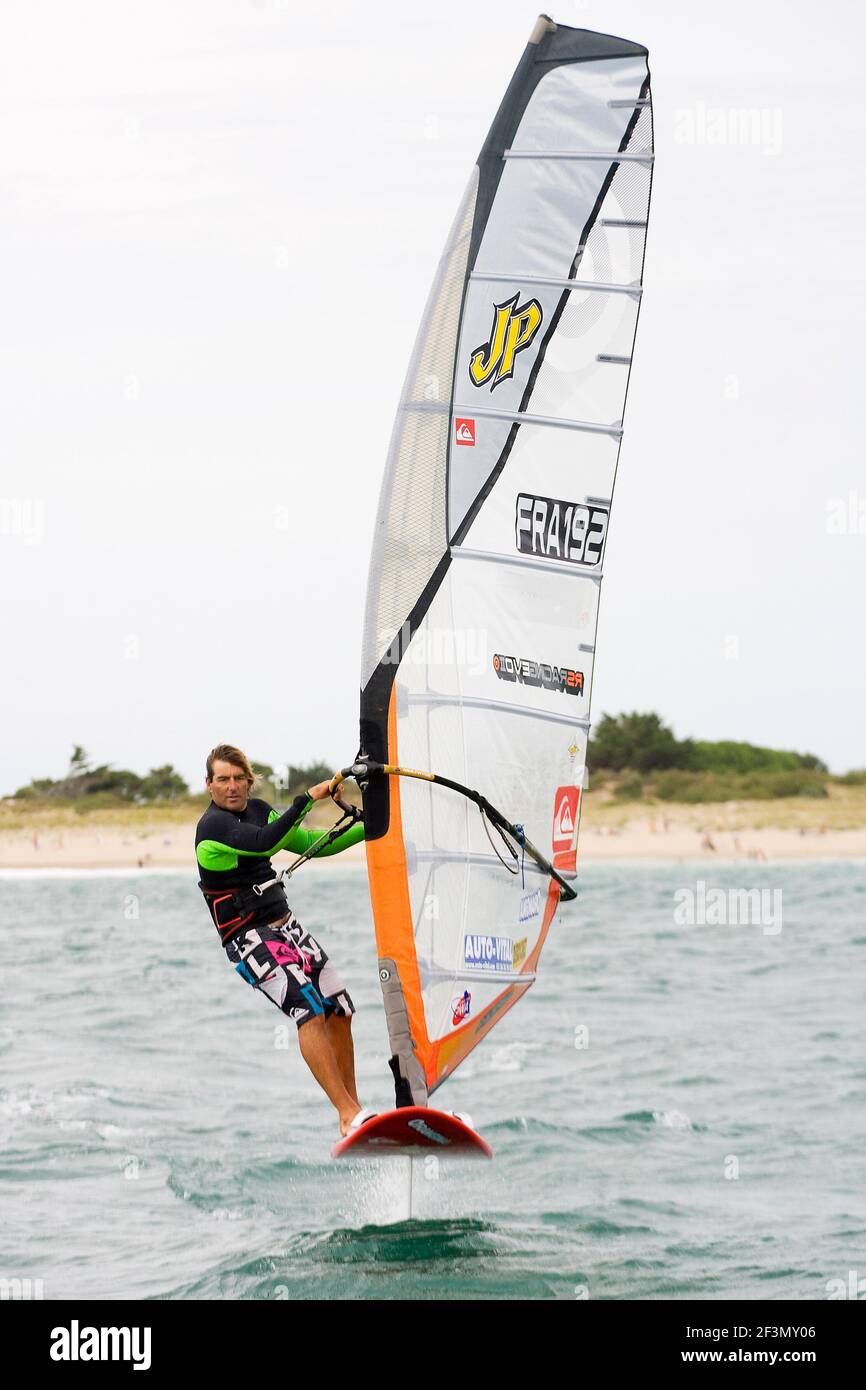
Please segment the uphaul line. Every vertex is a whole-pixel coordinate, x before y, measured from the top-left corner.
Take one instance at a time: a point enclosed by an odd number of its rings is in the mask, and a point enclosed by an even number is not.
[[[352,777],[364,786],[370,778],[380,775],[409,777],[446,787],[459,793],[478,806],[483,817],[498,830],[503,837],[510,836],[536,865],[554,879],[560,887],[560,897],[562,901],[571,901],[577,897],[577,892],[561,875],[550,862],[528,839],[520,826],[512,823],[480,793],[448,778],[433,773],[365,760],[357,762],[335,774],[330,784],[332,794],[347,777]],[[506,838],[505,843],[514,860],[518,857]]]

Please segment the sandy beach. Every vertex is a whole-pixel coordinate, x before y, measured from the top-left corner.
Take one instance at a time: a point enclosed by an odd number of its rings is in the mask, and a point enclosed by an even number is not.
[[[714,806],[623,807],[588,799],[581,826],[578,856],[585,860],[672,860],[700,858],[710,861],[764,861],[811,858],[866,858],[866,819],[849,797],[832,802],[766,803]],[[0,823],[0,869],[55,869],[188,868],[194,873],[194,833],[197,814],[155,813],[144,808],[79,816],[66,813],[52,819],[47,813],[22,815],[6,805]],[[327,861],[330,865],[364,862],[364,848],[360,844]],[[290,855],[275,856],[276,864],[289,863]]]

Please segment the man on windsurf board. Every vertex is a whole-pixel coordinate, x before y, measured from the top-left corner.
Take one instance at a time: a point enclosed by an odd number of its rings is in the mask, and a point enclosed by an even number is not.
[[[267,996],[298,1028],[299,1047],[306,1064],[339,1113],[340,1134],[344,1136],[373,1113],[362,1109],[356,1091],[351,1023],[354,1006],[334,966],[317,940],[304,930],[289,908],[282,882],[277,879],[269,858],[280,849],[305,854],[322,835],[300,825],[314,803],[329,795],[329,782],[320,783],[296,798],[281,815],[264,800],[250,796],[256,779],[246,754],[232,745],[220,744],[207,757],[206,784],[212,802],[199,821],[196,833],[196,853],[201,889],[227,957],[241,978]],[[358,820],[316,853],[335,854],[364,838],[364,825]]]

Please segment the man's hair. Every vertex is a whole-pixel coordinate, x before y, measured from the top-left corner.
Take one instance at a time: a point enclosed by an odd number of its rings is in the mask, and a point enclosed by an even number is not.
[[[227,744],[221,744],[214,747],[208,755],[206,765],[206,773],[208,781],[212,780],[214,773],[214,765],[217,760],[225,761],[241,769],[245,774],[251,787],[255,784],[256,778],[249,760],[245,754],[235,746]]]

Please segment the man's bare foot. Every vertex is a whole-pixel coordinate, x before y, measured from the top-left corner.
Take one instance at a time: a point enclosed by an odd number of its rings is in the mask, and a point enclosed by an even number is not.
[[[340,1129],[341,1137],[345,1137],[354,1128],[361,1128],[377,1116],[378,1112],[359,1106],[357,1108],[348,1110],[340,1113]]]
[[[356,1115],[360,1113],[362,1107],[357,1105],[352,1108],[344,1112],[340,1112],[340,1132],[342,1138],[348,1134],[352,1121]]]

